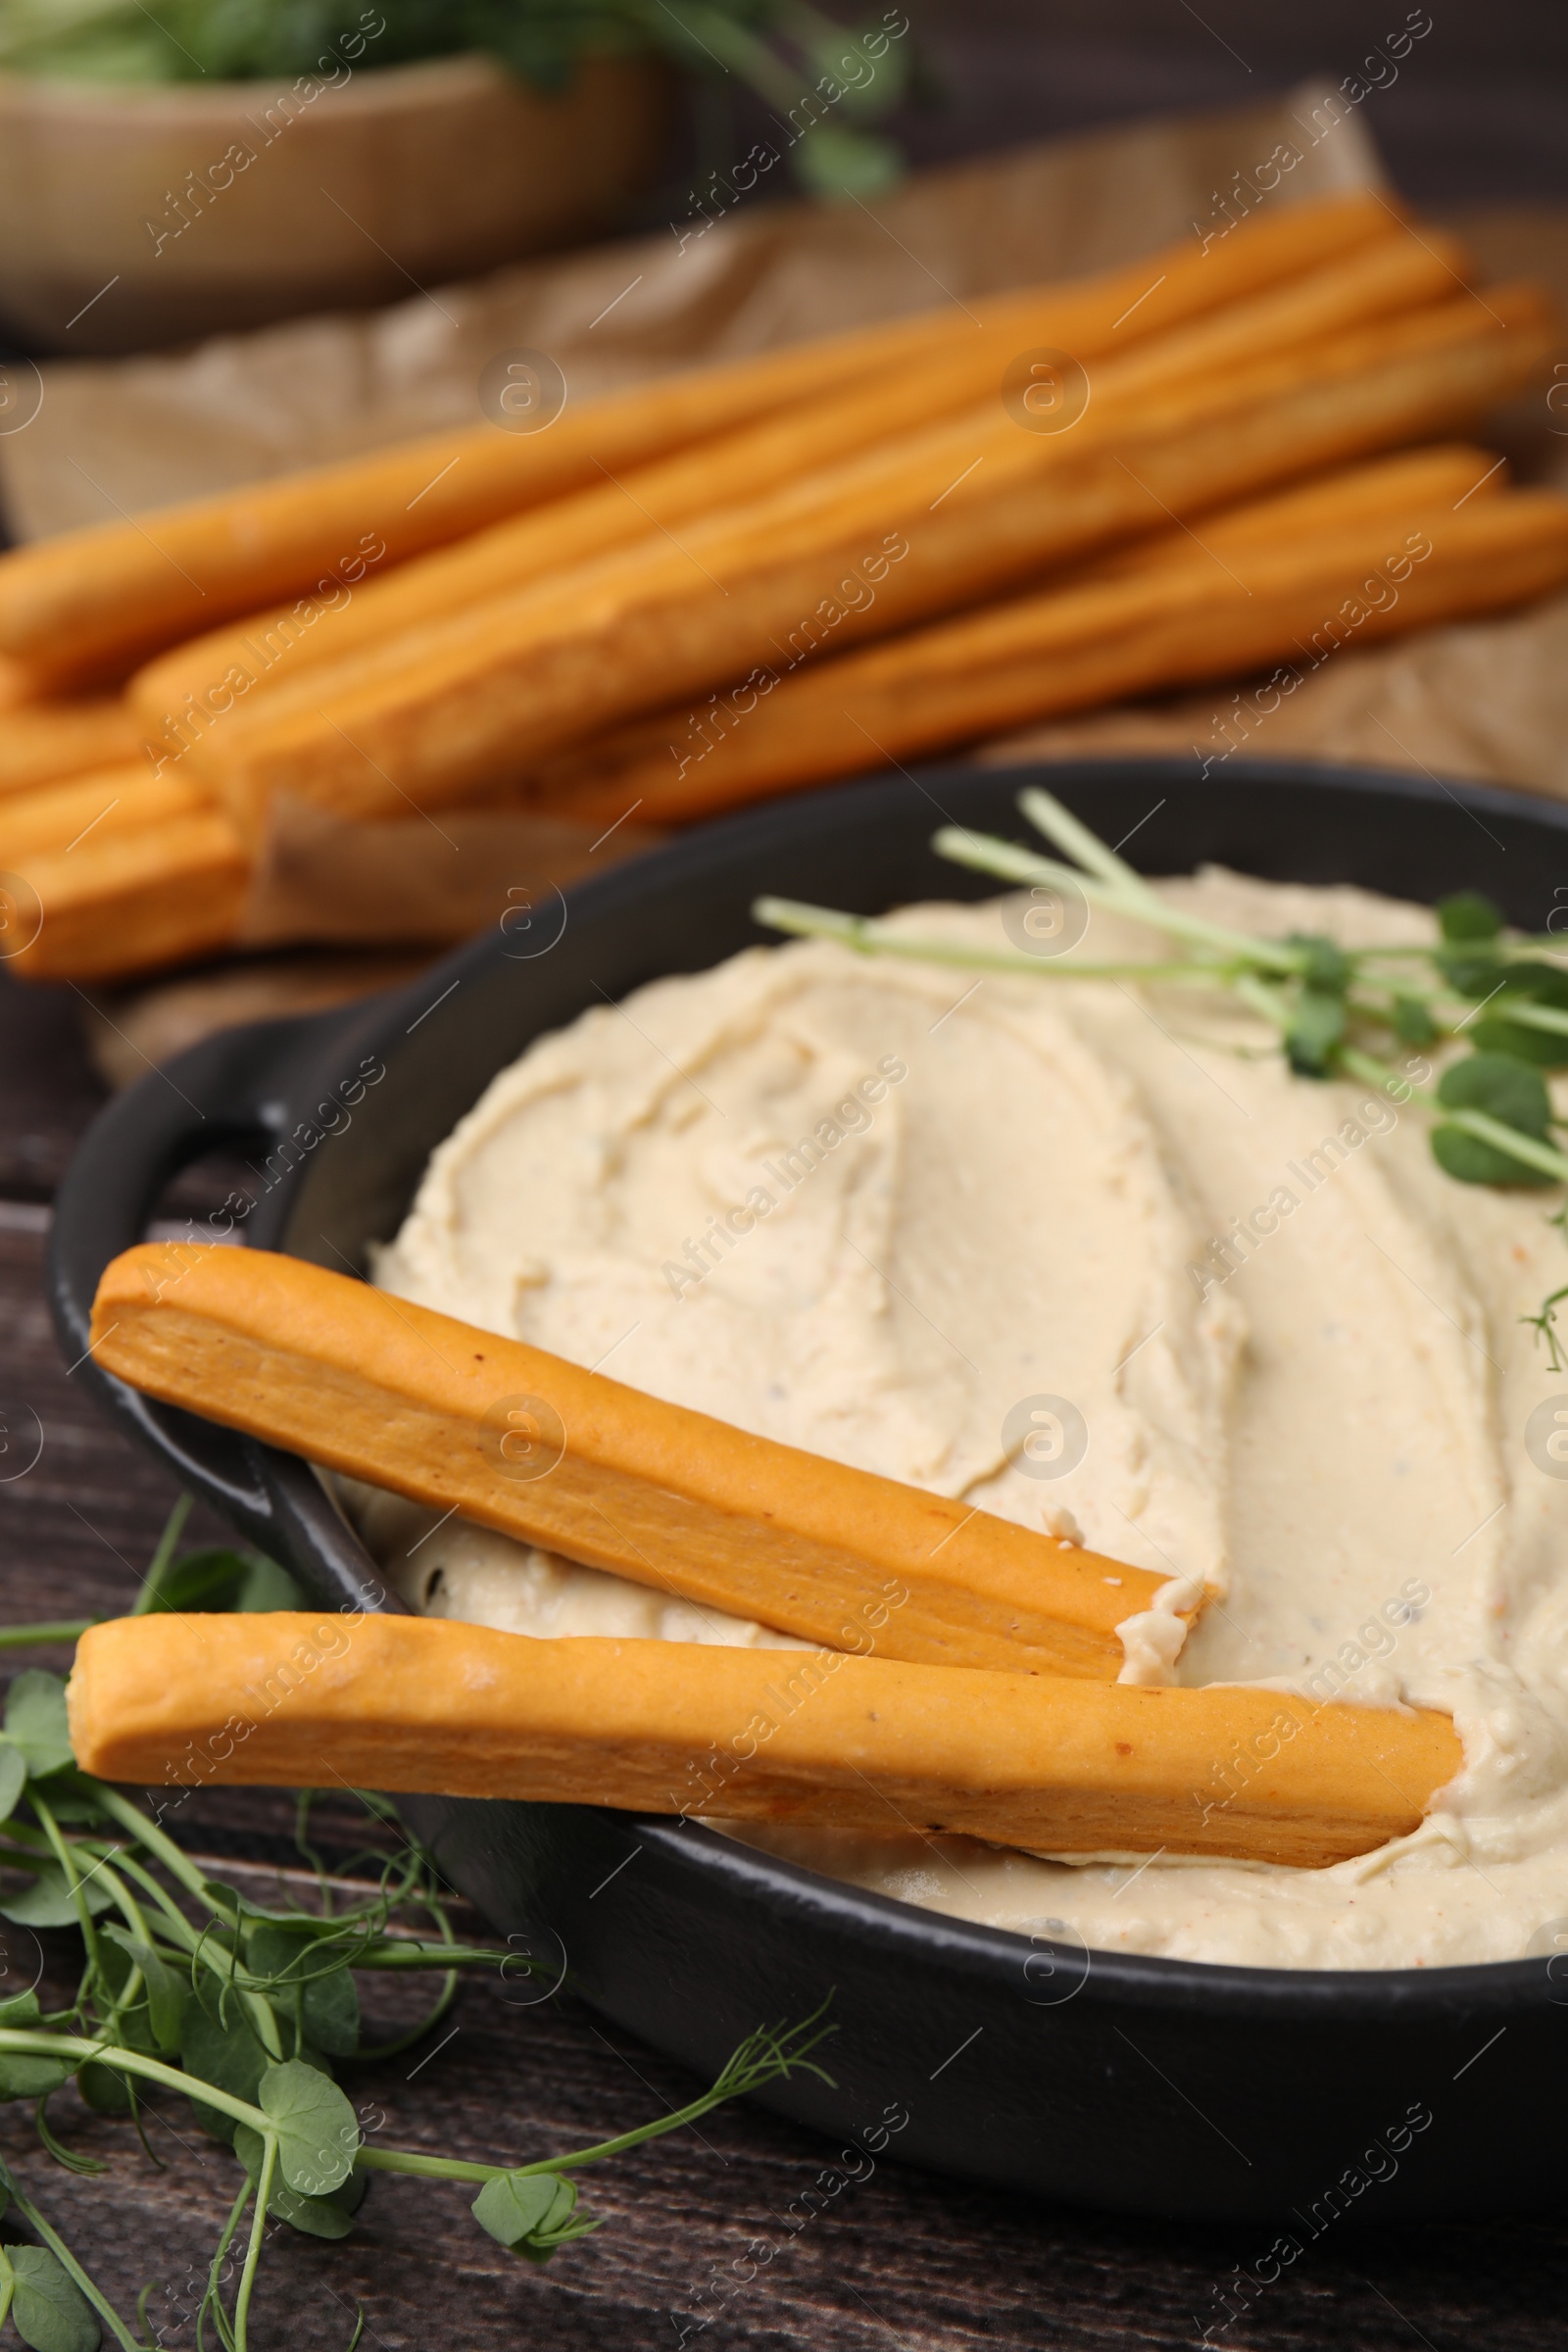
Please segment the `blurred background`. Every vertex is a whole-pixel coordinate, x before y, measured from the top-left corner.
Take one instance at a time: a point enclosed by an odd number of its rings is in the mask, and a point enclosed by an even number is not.
[[[913,159],[933,161],[1153,114],[1241,104],[1317,75],[1336,83],[1363,67],[1365,56],[1406,22],[1432,12],[1368,5],[1366,1],[1214,0],[1199,11],[1173,0],[917,0],[916,18],[927,38],[943,96],[940,109],[906,117],[900,125]],[[1397,82],[1377,92],[1371,128],[1395,180],[1420,205],[1568,200],[1568,16],[1545,0],[1461,0],[1432,13],[1433,31],[1404,62]]]
[[[792,0],[710,0],[675,11],[655,0],[395,0],[365,8],[307,0],[177,0],[155,18],[132,0],[0,0],[0,331],[12,352],[123,352],[174,346],[209,332],[332,307],[391,300],[410,283],[470,274],[526,254],[680,220],[702,197],[726,212],[801,193],[868,198],[913,171],[1144,119],[1247,106],[1315,77],[1335,86],[1369,74],[1366,127],[1400,190],[1430,208],[1549,205],[1568,196],[1568,17],[1543,0],[1414,10],[1334,0],[1303,10],[1277,0],[1215,0],[1200,13],[1182,0],[917,0],[865,17],[909,25],[774,174],[736,172],[860,24]],[[233,143],[274,146],[283,126],[306,133],[268,161],[266,197],[221,166]],[[1418,23],[1431,26],[1397,63],[1385,45]],[[177,251],[179,235],[206,209],[200,253]]]

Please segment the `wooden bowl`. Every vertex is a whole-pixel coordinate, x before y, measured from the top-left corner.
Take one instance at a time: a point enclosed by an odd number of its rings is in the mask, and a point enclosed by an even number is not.
[[[157,347],[315,311],[381,304],[612,225],[627,197],[647,184],[659,164],[669,119],[670,77],[655,61],[605,56],[585,61],[565,93],[546,97],[486,57],[463,56],[373,71],[326,61],[337,80],[126,86],[0,74],[0,318],[34,348],[89,355]]]

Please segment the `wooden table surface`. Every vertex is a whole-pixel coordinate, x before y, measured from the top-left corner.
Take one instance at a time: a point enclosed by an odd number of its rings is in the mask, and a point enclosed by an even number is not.
[[[770,2352],[958,2352],[962,2346],[1175,2347],[1197,2344],[1220,2308],[1213,2290],[1254,2250],[1255,2229],[1195,2228],[1062,2211],[881,2164],[792,2235],[781,2218],[835,2151],[764,2114],[736,2107],[594,2174],[587,2194],[607,2226],[543,2271],[514,2262],[470,2222],[462,2190],[378,2178],[350,2240],[326,2245],[280,2228],[265,2268],[253,2340],[270,2348],[345,2347],[363,2304],[367,2345],[432,2352],[759,2345]],[[125,1605],[172,1499],[171,1483],[107,1425],[64,1373],[41,1292],[49,1194],[102,1093],[84,1059],[71,992],[24,992],[0,979],[0,1403],[31,1406],[44,1427],[43,1454],[28,1475],[0,1486],[0,1621],[110,1612]],[[694,2094],[691,2078],[564,1999],[514,2008],[499,1986],[472,1984],[439,2034],[392,2063],[347,2071],[355,2103],[381,2109],[399,2142],[494,2161],[521,2161],[610,2134]],[[1568,2233],[1554,2222],[1375,2228],[1346,2222],[1211,2342],[1249,2352],[1272,2348],[1516,2352],[1561,2345],[1568,2298]],[[70,2144],[109,2159],[107,2176],[80,2180],[41,2155],[24,2106],[0,2107],[0,2152],[127,2312],[147,2279],[154,2338],[179,2352],[195,2343],[192,2287],[232,2189],[233,2166],[172,2102],[152,2132],[160,2172],[123,2130],[90,2116],[70,2088],[51,2108]],[[291,1860],[292,1805],[257,1791],[193,1800],[180,1837],[208,1854]],[[354,1835],[340,1815],[321,1822],[328,1840]],[[52,1972],[71,1959],[65,1935],[50,1955]]]

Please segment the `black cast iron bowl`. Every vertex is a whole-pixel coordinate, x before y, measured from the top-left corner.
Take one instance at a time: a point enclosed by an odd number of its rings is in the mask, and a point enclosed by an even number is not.
[[[843,2139],[903,2123],[888,2151],[931,2168],[1084,2204],[1167,2216],[1298,2218],[1312,2231],[1348,2208],[1369,2218],[1527,2208],[1560,2201],[1558,2121],[1568,2103],[1568,1992],[1544,1960],[1379,1973],[1263,1971],[1098,1952],[953,1921],[751,1851],[701,1825],[589,1808],[415,1796],[402,1808],[452,1883],[620,2026],[707,2073],[760,2021],[803,2016],[833,1991],[832,2089],[806,2076],[767,2092],[768,2105]],[[662,974],[702,969],[760,938],[748,908],[762,890],[873,913],[918,898],[985,898],[996,885],[935,858],[930,835],[945,818],[1027,838],[1014,805],[1021,784],[1042,780],[1147,872],[1168,874],[1209,859],[1269,878],[1358,884],[1418,901],[1477,886],[1534,932],[1568,899],[1568,808],[1500,792],[1307,765],[1234,761],[1202,781],[1185,761],[1141,760],[993,771],[941,769],[802,797],[697,831],[466,946],[410,990],[326,1016],[258,1024],[210,1039],[110,1104],[85,1138],[59,1195],[50,1277],[66,1357],[83,1359],[93,1289],[107,1260],[135,1241],[171,1173],[225,1141],[275,1172],[243,1226],[251,1242],[339,1268],[363,1268],[367,1243],[395,1233],[432,1148],[531,1039]],[[129,1393],[85,1358],[76,1375],[180,1477],[332,1605],[375,1589],[371,1564],[306,1463]],[[350,1123],[298,1154],[282,1148],[330,1100],[352,1102]]]

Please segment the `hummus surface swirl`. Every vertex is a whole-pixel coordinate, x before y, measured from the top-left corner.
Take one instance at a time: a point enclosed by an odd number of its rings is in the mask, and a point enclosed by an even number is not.
[[[1433,1163],[1424,1120],[1375,1091],[1296,1078],[1246,1010],[1184,986],[1069,978],[1073,961],[1145,958],[1150,937],[1097,914],[1084,941],[1037,980],[858,956],[826,941],[751,951],[706,973],[660,981],[535,1043],[435,1152],[406,1224],[373,1268],[383,1287],[757,1432],[1068,1534],[1137,1565],[1207,1581],[1210,1604],[1178,1657],[1179,1620],[1156,1610],[1123,1627],[1130,1680],[1273,1683],[1319,1697],[1437,1706],[1454,1714],[1468,1760],[1442,1812],[1397,1845],[1324,1872],[1132,1856],[1066,1865],[960,1840],[747,1829],[750,1840],[835,1876],[954,1915],[1108,1947],[1255,1965],[1370,1968],[1506,1959],[1568,1942],[1568,1483],[1525,1424],[1558,1387],[1520,1321],[1568,1272],[1541,1196],[1458,1185]],[[516,1631],[790,1644],[782,1638],[361,1489],[357,1504],[370,1546],[417,1606]],[[1246,929],[1414,944],[1431,935],[1426,911],[1355,891],[1268,885],[1214,871],[1162,886],[1181,902]],[[910,909],[898,919],[919,934],[1008,948],[1004,902]]]

